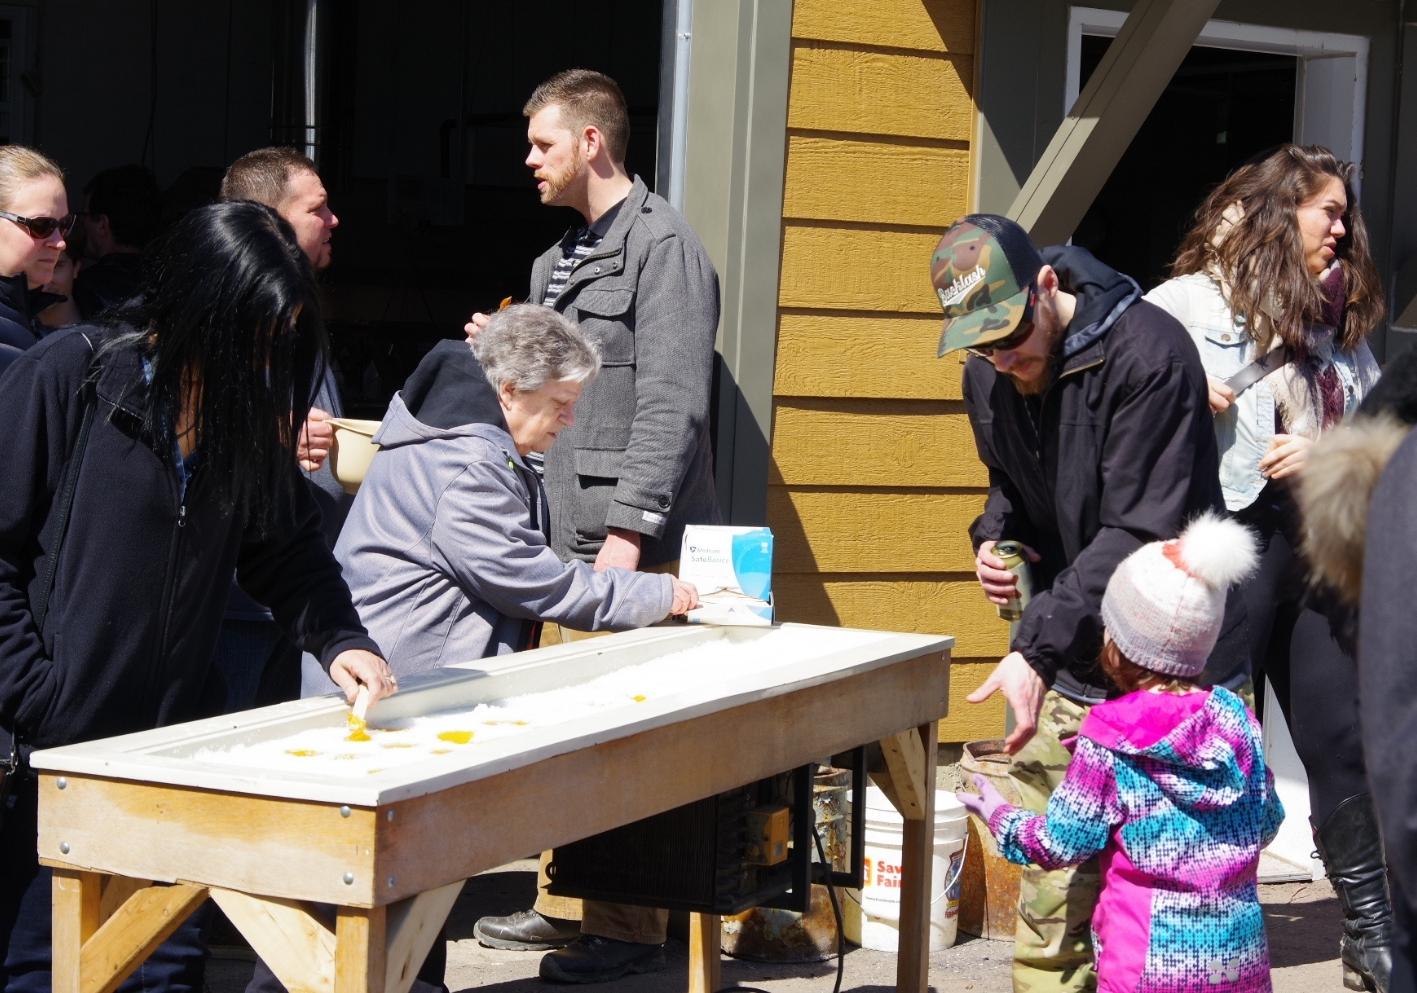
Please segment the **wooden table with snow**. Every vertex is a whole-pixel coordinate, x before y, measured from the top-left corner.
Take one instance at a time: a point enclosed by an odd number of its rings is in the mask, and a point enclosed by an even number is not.
[[[926,990],[928,900],[936,722],[947,713],[949,637],[784,624],[775,628],[659,627],[465,664],[420,677],[371,710],[368,734],[350,730],[342,698],[322,697],[36,753],[31,762],[40,775],[39,858],[55,870],[54,990],[58,993],[107,993],[202,900],[212,897],[291,991],[405,993],[466,878],[531,852],[561,845],[874,741],[881,741],[888,771],[880,779],[906,815],[906,888],[902,895],[899,989]],[[718,918],[694,915],[690,990],[718,988]],[[335,905],[335,926],[328,927],[310,904]]]

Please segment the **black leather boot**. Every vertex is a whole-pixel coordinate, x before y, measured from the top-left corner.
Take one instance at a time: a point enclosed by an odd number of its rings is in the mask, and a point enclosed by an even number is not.
[[[1340,945],[1344,986],[1351,990],[1365,990],[1371,993],[1387,993],[1392,965],[1392,910],[1387,883],[1385,862],[1375,814],[1369,793],[1346,798],[1315,831],[1317,847],[1344,914],[1343,934]]]

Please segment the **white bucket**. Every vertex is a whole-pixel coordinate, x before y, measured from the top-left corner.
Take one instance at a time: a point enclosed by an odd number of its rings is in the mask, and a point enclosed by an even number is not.
[[[897,952],[899,933],[901,872],[903,843],[903,819],[882,791],[871,785],[867,789],[864,845],[866,868],[862,890],[848,890],[844,911],[844,930],[848,939],[863,947],[882,951]],[[932,952],[954,945],[957,934],[960,889],[959,882],[964,860],[967,812],[950,791],[936,791],[934,839],[930,882],[929,947]]]

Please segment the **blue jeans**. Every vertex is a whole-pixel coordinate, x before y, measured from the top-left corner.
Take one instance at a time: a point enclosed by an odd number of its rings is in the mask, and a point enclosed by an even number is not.
[[[24,775],[5,802],[0,837],[0,945],[3,949],[3,963],[0,967],[0,990],[4,993],[50,993],[52,986],[52,871],[38,864],[36,852],[37,828],[37,779]],[[119,987],[119,993],[200,993],[204,988],[206,949],[200,930],[208,907],[204,904]]]

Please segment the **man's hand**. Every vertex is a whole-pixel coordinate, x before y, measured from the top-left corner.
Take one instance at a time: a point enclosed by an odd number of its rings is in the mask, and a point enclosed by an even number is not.
[[[344,692],[348,701],[353,704],[361,685],[369,689],[369,702],[372,703],[397,691],[397,678],[386,661],[378,655],[363,649],[351,649],[340,653],[332,662],[329,672],[330,677]]]
[[[477,336],[485,327],[489,320],[489,315],[480,312],[472,313],[469,321],[464,328],[466,339],[469,343],[474,342]]]
[[[692,584],[684,582],[675,577],[670,576],[673,587],[673,601],[670,611],[670,616],[682,616],[699,605],[699,597],[696,587]]]
[[[997,541],[990,540],[982,543],[976,556],[976,575],[989,601],[997,605],[1004,605],[1018,596],[1016,576],[1006,568],[1004,561],[992,553]],[[1029,546],[1022,546],[1025,556],[1031,564],[1041,560],[1041,556]]]
[[[331,414],[321,409],[312,407],[298,437],[297,450],[297,458],[302,471],[313,472],[318,470],[327,457],[334,441],[334,428],[330,422]]]
[[[641,535],[637,532],[616,528],[609,528],[602,547],[594,563],[594,571],[601,571],[613,567],[635,571],[638,567],[640,556]]]
[[[1234,403],[1237,394],[1224,380],[1208,376],[1208,401],[1212,414],[1218,414],[1224,412]]]
[[[1003,658],[983,684],[965,699],[970,703],[982,703],[997,691],[1001,691],[1014,718],[1014,729],[1005,740],[1005,751],[1011,755],[1020,750],[1034,735],[1046,688],[1042,679],[1019,652],[1011,652]]]
[[[1289,477],[1299,472],[1306,462],[1310,450],[1314,443],[1312,439],[1301,435],[1275,434],[1267,453],[1260,459],[1258,465],[1261,475],[1270,479],[1281,479]]]

